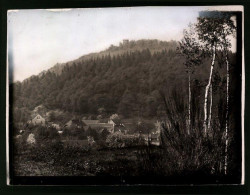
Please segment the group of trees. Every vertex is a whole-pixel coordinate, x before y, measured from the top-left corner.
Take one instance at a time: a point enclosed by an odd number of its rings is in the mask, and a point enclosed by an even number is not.
[[[229,128],[234,124],[234,120],[230,120],[230,89],[234,88],[229,84],[233,79],[230,75],[234,68],[233,61],[229,59],[231,44],[231,39],[235,36],[236,28],[231,14],[218,12],[203,12],[198,18],[196,23],[189,25],[188,29],[184,30],[184,36],[177,51],[185,58],[184,65],[185,65],[188,79],[188,102],[175,90],[172,94],[170,99],[163,95],[163,99],[165,103],[165,107],[168,118],[167,122],[163,124],[163,141],[168,142],[166,147],[171,148],[180,154],[182,154],[182,166],[186,166],[192,161],[190,167],[195,167],[199,164],[203,164],[202,166],[206,167],[214,172],[228,174],[228,165],[229,153],[232,154],[232,151],[229,152],[229,145],[232,144],[233,136],[234,131]],[[195,89],[196,89],[193,77],[199,66],[205,68],[210,67],[203,86],[204,92],[203,98],[196,95]],[[187,143],[188,147],[182,148],[177,145],[181,142]],[[210,66],[204,64],[205,59],[210,60]],[[187,102],[187,110],[185,104]],[[202,113],[201,104],[203,108]],[[232,156],[229,158],[232,160]],[[203,157],[203,159],[198,158]]]
[[[111,55],[101,56],[82,61],[77,60],[70,65],[64,67],[60,75],[49,71],[38,76],[34,76],[22,82],[17,82],[11,85],[10,91],[12,91],[11,97],[14,107],[19,109],[24,108],[32,110],[39,105],[45,105],[49,110],[58,109],[72,113],[79,114],[100,115],[99,110],[101,108],[105,109],[101,116],[109,116],[114,113],[118,113],[126,118],[134,117],[159,118],[165,114],[164,109],[164,105],[159,92],[162,91],[168,95],[172,88],[178,87],[179,90],[185,90],[185,83],[187,83],[187,78],[182,66],[185,61],[185,57],[176,55],[176,42],[171,42],[171,44],[166,44],[169,48],[154,52],[157,44],[152,52],[149,48],[131,52],[125,52],[120,55]],[[202,67],[197,67],[195,73],[192,74],[193,85],[197,88],[201,87],[205,84],[206,76],[209,70]],[[203,62],[205,67],[209,64],[209,60],[207,57]],[[229,58],[232,58],[233,54],[229,52]],[[159,43],[160,48],[164,45]]]
[[[13,91],[12,99],[14,102],[14,107],[21,108],[26,108],[31,111],[37,106],[42,104],[49,109],[59,109],[73,113],[99,115],[98,108],[104,108],[104,115],[110,115],[113,113],[117,113],[127,117],[139,116],[146,117],[151,117],[160,116],[163,110],[158,90],[165,87],[166,83],[170,86],[174,83],[185,83],[185,73],[181,72],[183,58],[176,57],[174,43],[171,49],[153,53],[148,48],[140,51],[128,52],[120,55],[96,57],[82,62],[75,63],[70,66],[65,66],[61,74],[58,75],[49,71],[41,75],[32,77],[22,82],[17,82],[12,85],[10,90]]]

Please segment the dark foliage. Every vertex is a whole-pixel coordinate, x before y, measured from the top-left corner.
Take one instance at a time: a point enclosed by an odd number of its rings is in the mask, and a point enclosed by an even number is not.
[[[192,111],[193,115],[190,134],[187,133],[188,124],[187,123],[187,115],[185,110],[186,104],[181,95],[175,89],[171,96],[167,98],[163,95],[162,95],[166,111],[168,117],[162,125],[163,130],[161,136],[163,153],[165,154],[164,158],[165,164],[171,168],[166,170],[171,170],[171,174],[191,174],[197,172],[201,173],[204,175],[212,175],[219,176],[223,175],[225,150],[225,139],[224,135],[225,115],[225,106],[221,105],[223,101],[219,101],[218,110],[214,111],[213,115],[214,117],[212,121],[212,127],[208,133],[204,134],[203,126],[199,108],[199,102],[192,103]],[[231,154],[235,152],[232,147],[230,149]],[[232,132],[230,132],[230,136],[232,139]],[[232,172],[233,170],[228,171]]]
[[[108,55],[100,57],[91,58],[82,62],[78,60],[70,66],[65,66],[60,74],[56,74],[50,71],[38,76],[31,77],[21,83],[19,82],[13,84],[13,95],[14,107],[19,111],[14,114],[17,121],[25,121],[27,117],[24,119],[20,118],[21,114],[17,114],[23,109],[32,110],[37,106],[42,104],[49,109],[59,109],[73,113],[98,115],[98,108],[104,108],[106,114],[119,113],[126,117],[133,116],[154,117],[160,114],[161,102],[158,90],[163,89],[175,83],[185,87],[186,75],[182,68],[183,59],[176,55],[175,46],[170,44],[170,48],[154,52],[148,49],[141,50],[114,55]],[[53,113],[50,117],[54,118]]]

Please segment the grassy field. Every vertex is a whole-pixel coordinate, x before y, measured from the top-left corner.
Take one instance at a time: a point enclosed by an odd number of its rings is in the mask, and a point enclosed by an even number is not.
[[[126,148],[109,148],[97,149],[99,148],[70,147],[61,142],[56,144],[48,144],[43,146],[37,147],[24,146],[23,149],[16,150],[16,154],[14,160],[14,171],[16,176],[101,176],[105,175],[116,176],[134,176],[148,174],[156,171],[155,166],[147,164],[155,162],[151,159],[161,152],[159,148],[155,147],[149,152],[145,146]]]

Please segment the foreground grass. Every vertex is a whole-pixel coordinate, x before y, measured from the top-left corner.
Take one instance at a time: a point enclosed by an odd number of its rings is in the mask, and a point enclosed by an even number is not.
[[[147,173],[149,171],[145,169],[145,160],[142,155],[147,155],[141,151],[145,151],[145,148],[141,147],[113,149],[108,148],[102,149],[73,148],[61,146],[45,146],[43,147],[27,147],[23,150],[19,150],[15,156],[14,163],[14,169],[15,175],[22,176],[104,176],[102,175],[119,176],[124,175],[135,176]],[[155,148],[154,153],[158,153],[160,149]]]
[[[117,148],[101,147],[73,147],[66,145],[61,142],[52,143],[52,142],[45,143],[31,146],[26,144],[19,144],[14,151],[13,168],[15,176],[138,176],[148,178],[162,178],[161,176],[167,179],[167,183],[171,184],[183,183],[181,184],[198,183],[210,184],[221,183],[237,183],[239,179],[233,175],[226,176],[210,173],[212,172],[201,166],[194,169],[187,165],[186,167],[180,166],[178,159],[173,159],[173,156],[166,152],[163,148],[156,146],[140,146]]]

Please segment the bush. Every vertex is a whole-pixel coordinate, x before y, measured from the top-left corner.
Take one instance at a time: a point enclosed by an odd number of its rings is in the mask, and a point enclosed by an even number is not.
[[[131,147],[140,145],[140,141],[138,137],[134,136],[124,135],[124,134],[120,132],[116,132],[114,133],[109,135],[106,140],[108,146],[112,148],[116,148]]]
[[[160,146],[164,149],[165,157],[165,165],[168,166],[167,170],[171,170],[170,174],[192,174],[196,172],[199,172],[205,175],[212,175],[210,174],[220,175],[222,172],[218,165],[223,163],[224,154],[224,150],[223,131],[218,126],[218,119],[214,117],[209,133],[205,134],[203,127],[203,119],[200,114],[201,112],[198,107],[200,103],[196,101],[192,106],[192,116],[193,116],[190,130],[189,134],[188,131],[187,118],[185,110],[186,106],[182,97],[175,91],[174,91],[169,99],[165,99],[165,107],[168,117],[162,125],[161,139],[162,145]],[[224,111],[222,110],[217,112],[220,113]]]
[[[45,140],[58,140],[60,139],[60,135],[59,135],[57,130],[55,128],[51,127],[47,128],[47,127],[40,126],[38,127],[34,130],[34,133],[36,138],[39,142],[43,142]]]
[[[99,140],[100,136],[96,130],[91,128],[90,126],[86,131],[86,136],[88,137],[89,136],[93,137],[95,141]]]
[[[100,140],[104,140],[105,141],[110,134],[110,133],[106,128],[104,129],[103,130],[100,135]]]

